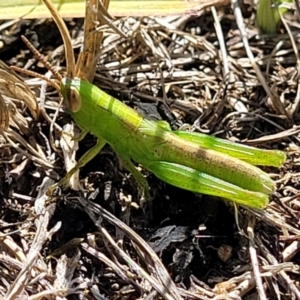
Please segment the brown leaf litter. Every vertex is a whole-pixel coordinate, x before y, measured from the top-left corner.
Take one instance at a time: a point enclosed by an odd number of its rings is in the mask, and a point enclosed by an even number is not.
[[[203,11],[197,16],[121,18],[112,22],[121,35],[110,26],[101,26],[104,36],[94,82],[105,91],[155,119],[162,118],[169,121],[174,128],[186,128],[265,148],[278,148],[286,151],[289,159],[281,170],[267,169],[277,183],[277,190],[266,210],[242,208],[235,210],[233,206],[208,196],[198,196],[166,185],[144,171],[155,199],[141,210],[135,182],[119,163],[109,146],[80,172],[80,178],[95,190],[88,194],[65,190],[60,191],[51,203],[45,193],[46,189],[65,172],[63,168],[62,152],[70,144],[58,143],[62,129],[71,120],[66,110],[59,106],[59,96],[40,79],[21,79],[1,63],[0,74],[0,126],[0,298],[7,299],[93,299],[252,299],[300,299],[299,278],[300,253],[299,190],[300,181],[299,136],[299,40],[300,34],[296,16],[287,14],[279,34],[272,36],[260,35],[254,24],[254,10],[249,6],[243,8],[244,19],[238,10],[233,13],[228,7]],[[64,55],[59,35],[49,21],[22,21],[2,31],[2,35],[17,36],[0,51],[6,62],[41,72],[45,70],[35,61],[18,37],[24,32],[58,69],[62,69]],[[82,45],[81,20],[70,20],[68,24],[75,50]],[[95,141],[89,135],[80,146],[78,155],[82,155]]]

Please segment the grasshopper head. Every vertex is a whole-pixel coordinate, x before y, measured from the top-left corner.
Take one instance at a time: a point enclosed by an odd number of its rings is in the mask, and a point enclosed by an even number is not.
[[[61,82],[60,90],[66,104],[68,108],[71,112],[75,113],[79,111],[81,107],[81,97],[79,91],[79,89],[80,79],[76,78],[72,79],[68,78],[63,78]]]

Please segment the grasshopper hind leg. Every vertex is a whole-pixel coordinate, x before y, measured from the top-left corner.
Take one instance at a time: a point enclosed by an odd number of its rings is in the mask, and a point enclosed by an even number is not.
[[[260,192],[256,192],[244,189],[241,188],[233,184],[229,183],[207,174],[185,166],[173,163],[160,161],[161,162],[154,162],[148,165],[147,169],[154,173],[158,178],[172,185],[180,188],[198,193],[221,197],[235,202],[238,204],[250,206],[256,208],[263,208],[268,204],[269,200],[268,195]]]
[[[174,134],[184,139],[192,142],[197,144],[202,148],[214,150],[228,155],[242,160],[254,165],[269,166],[280,167],[284,163],[286,159],[286,155],[283,151],[275,150],[269,150],[261,149],[237,143],[200,133],[193,132],[179,131],[173,131]]]

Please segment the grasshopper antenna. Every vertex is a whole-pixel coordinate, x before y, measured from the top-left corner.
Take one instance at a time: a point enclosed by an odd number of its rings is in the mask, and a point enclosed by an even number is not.
[[[16,66],[10,66],[10,70],[11,69],[19,73],[25,74],[31,77],[36,77],[46,81],[47,82],[58,91],[60,90],[60,86],[54,81],[50,79],[43,75],[33,71],[24,69]]]
[[[43,64],[54,76],[60,83],[62,79],[62,77],[58,72],[32,44],[29,41],[25,36],[21,36],[21,37],[23,41],[27,46],[36,58],[38,60],[43,63]],[[59,91],[60,89],[59,85],[53,80],[51,80],[45,76],[33,71],[28,70],[20,68],[15,66],[11,66],[10,68],[16,71],[27,75],[33,77],[37,77],[41,79],[46,81],[57,90]]]
[[[55,81],[48,78],[46,76],[33,71],[23,69],[15,66],[12,66],[9,68],[19,73],[25,74],[31,77],[36,77],[46,81],[59,92],[60,88],[58,84]]]
[[[45,58],[29,41],[26,37],[22,35],[21,37],[23,41],[37,59],[44,64],[44,65],[54,76],[59,82],[62,80],[62,77],[58,72]]]

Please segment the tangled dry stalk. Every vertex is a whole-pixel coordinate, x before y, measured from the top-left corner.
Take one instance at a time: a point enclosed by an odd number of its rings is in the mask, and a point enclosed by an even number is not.
[[[56,135],[70,120],[62,107],[56,115],[59,99],[45,83],[37,79],[28,79],[24,83],[2,65],[0,76],[1,91],[0,182],[0,298],[15,299],[22,296],[28,299],[65,299],[69,295],[83,299],[248,299],[252,296],[258,299],[300,299],[299,280],[300,250],[299,196],[300,144],[299,105],[300,101],[299,68],[299,27],[292,14],[287,15],[281,35],[269,36],[260,35],[253,23],[254,8],[248,7],[244,11],[245,18],[241,20],[240,7],[236,6],[232,13],[228,7],[200,12],[198,16],[123,18],[97,29],[105,34],[95,78],[98,86],[152,117],[168,119],[174,127],[184,127],[261,147],[285,149],[290,159],[280,171],[271,175],[277,182],[277,191],[268,207],[263,211],[241,208],[237,211],[209,197],[197,198],[193,195],[167,187],[147,173],[157,200],[144,211],[138,207],[137,194],[133,181],[116,162],[114,154],[108,148],[93,165],[82,171],[82,177],[95,187],[95,191],[87,195],[62,193],[50,204],[44,192],[58,176],[57,167],[62,167],[61,152]],[[48,60],[59,68],[64,55],[61,46],[48,53]],[[28,68],[36,65],[23,49],[13,61],[26,61]],[[70,142],[63,144],[63,137],[61,146],[74,160],[74,150],[69,150]],[[82,43],[82,37],[73,37],[73,46],[76,50]],[[221,231],[224,226],[232,232]],[[15,90],[8,90],[8,86],[14,86]]]

